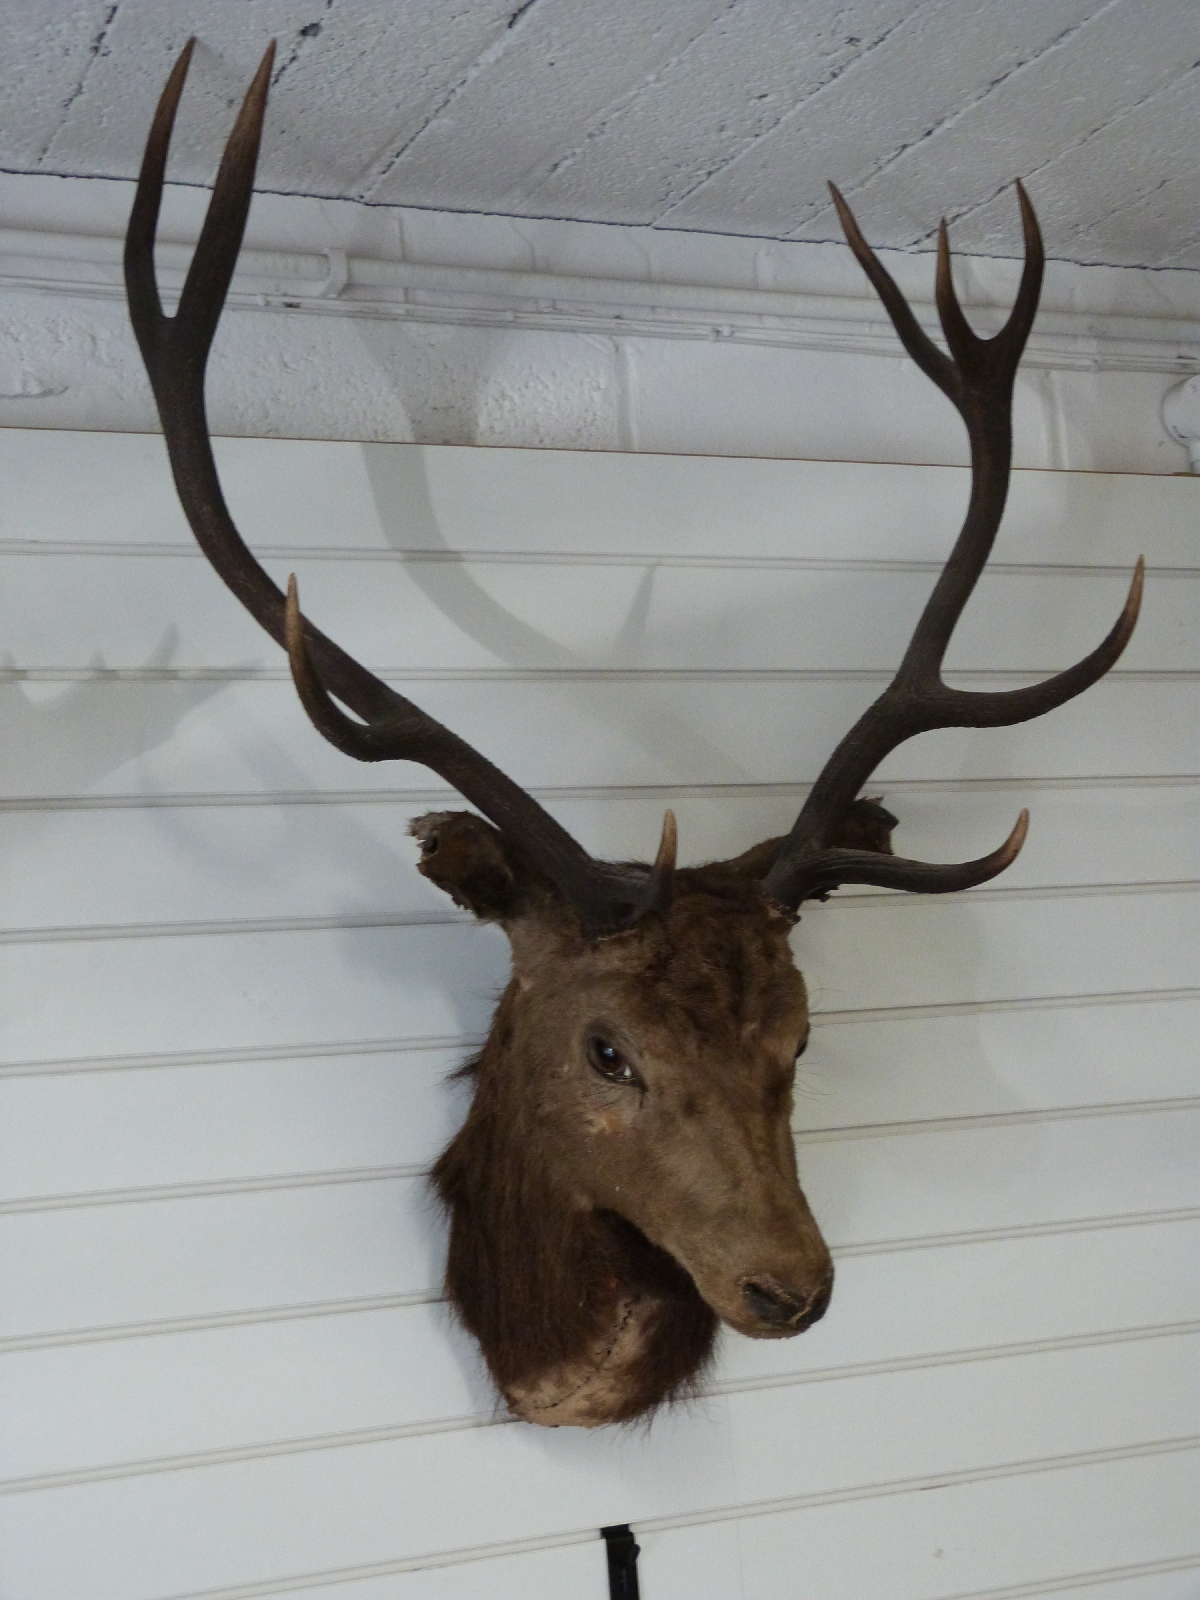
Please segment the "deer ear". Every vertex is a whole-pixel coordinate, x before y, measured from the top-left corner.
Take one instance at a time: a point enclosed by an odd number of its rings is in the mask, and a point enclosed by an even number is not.
[[[891,832],[899,820],[883,806],[878,799],[859,798],[850,805],[834,829],[828,842],[832,847],[872,851],[883,854],[893,854]]]
[[[420,842],[421,856],[417,870],[480,920],[505,922],[520,914],[535,887],[535,875],[499,831],[475,814],[466,812],[429,813],[410,822],[409,831]]]

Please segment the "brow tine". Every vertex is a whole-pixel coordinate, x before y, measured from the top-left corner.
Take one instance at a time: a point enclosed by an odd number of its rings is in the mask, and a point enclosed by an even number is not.
[[[808,898],[847,883],[860,883],[920,893],[949,893],[974,887],[999,875],[1015,860],[1025,842],[1029,821],[1029,811],[1023,808],[1008,839],[996,850],[975,860],[952,864],[927,863],[865,850],[831,849],[813,866],[811,876],[805,880],[800,898]]]
[[[293,681],[305,710],[318,731],[337,748],[357,760],[374,761],[387,758],[389,750],[382,742],[380,725],[358,721],[346,715],[329,694],[313,666],[308,650],[305,621],[300,611],[295,573],[288,580],[285,610],[285,643]]]
[[[677,823],[674,811],[668,808],[665,812],[659,848],[651,872],[651,897],[655,910],[664,911],[670,906],[674,896],[677,847]]]

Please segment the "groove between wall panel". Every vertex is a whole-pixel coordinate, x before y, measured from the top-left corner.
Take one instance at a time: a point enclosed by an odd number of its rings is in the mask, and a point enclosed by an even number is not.
[[[702,1514],[649,1519],[637,1526],[647,1532],[764,1515],[769,1515],[938,1488],[969,1484],[1016,1476],[1179,1453],[1189,1453],[1200,1448],[1200,1436],[1188,1435],[1170,1439],[1049,1457],[1037,1457],[981,1467],[901,1479],[760,1502],[741,1507],[714,1508]]]
[[[1027,1110],[841,1126],[809,1131],[793,1131],[796,1144],[813,1145],[842,1141],[1034,1125],[1108,1117],[1200,1109],[1200,1095],[1061,1107],[1033,1108]]]
[[[263,1047],[236,1047],[206,1051],[165,1053],[129,1056],[69,1058],[55,1060],[17,1062],[0,1066],[0,1078],[53,1075],[93,1072],[159,1070],[305,1059],[331,1059],[407,1052],[440,1051],[466,1053],[479,1049],[484,1041],[483,1036],[452,1035],[349,1041],[306,1041]]]
[[[434,805],[462,798],[450,787],[415,787],[325,791],[320,790],[237,792],[19,796],[0,799],[0,814],[32,812],[308,805]],[[935,778],[890,780],[886,786],[890,794],[944,793],[1073,792],[1101,789],[1200,787],[1200,773],[1057,777]],[[544,804],[577,801],[659,801],[705,799],[728,800],[780,798],[804,800],[812,787],[803,783],[678,784],[662,785],[548,786],[533,787],[527,792]]]
[[[159,1070],[300,1059],[330,1059],[418,1051],[445,1051],[466,1055],[481,1048],[484,1036],[452,1035],[347,1041],[302,1041],[271,1046],[235,1047],[205,1051],[102,1057],[65,1058],[0,1064],[0,1079],[81,1073]],[[811,1019],[815,1027],[886,1021],[920,1021],[960,1015],[985,1015],[1024,1010],[1038,1011],[1100,1006],[1184,1002],[1200,999],[1200,986],[1157,990],[1114,991],[1019,998],[937,1003],[925,1005],[816,1012]]]
[[[232,1446],[4,1480],[0,1480],[0,1496],[80,1486],[86,1484],[348,1448],[488,1427],[517,1425],[517,1419],[493,1410],[370,1428],[278,1439],[240,1446]],[[1186,1321],[955,1350],[910,1357],[826,1367],[805,1372],[706,1384],[699,1397],[744,1393],[967,1364],[1187,1336],[1200,1332],[1200,1321]]]
[[[478,926],[470,916],[458,912],[431,910],[399,913],[371,912],[323,916],[232,919],[186,922],[103,924],[0,930],[0,945],[93,942],[125,940],[357,931],[412,927],[459,925],[472,929]]]
[[[1128,1004],[1152,1004],[1161,1002],[1190,1001],[1200,998],[1200,988],[1181,987],[1172,989],[1141,991],[1111,991],[1071,996],[1052,996],[976,1001],[947,1002],[925,1005],[869,1008],[817,1012],[812,1016],[813,1026],[833,1026],[864,1022],[933,1020],[950,1016],[997,1014],[1005,1012],[1051,1010],[1076,1006],[1087,1007]]]
[[[410,1293],[298,1303],[135,1322],[53,1330],[0,1337],[0,1354],[148,1337],[158,1337],[320,1317],[362,1314],[443,1302],[444,1294],[433,1289]],[[843,1257],[865,1257],[929,1249],[988,1244],[998,1242],[1200,1221],[1200,1206],[1154,1211],[1078,1218],[1065,1221],[921,1236],[906,1239],[849,1243],[830,1242],[830,1248]]]
[[[293,560],[340,563],[345,561],[406,565],[598,567],[839,572],[874,572],[884,575],[939,574],[945,564],[937,560],[851,557],[727,556],[699,553],[628,551],[583,551],[404,549],[374,547],[270,544],[254,541],[253,548],[258,560]],[[0,556],[23,556],[208,559],[194,542],[128,542],[0,539]],[[1128,577],[1130,563],[1009,562],[990,560],[984,575],[1047,577]],[[1200,567],[1187,565],[1147,565],[1146,577],[1194,579],[1200,576]]]
[[[1077,1572],[1022,1584],[974,1591],[960,1591],[954,1595],[944,1596],[941,1600],[1024,1600],[1085,1587],[1131,1581],[1139,1578],[1183,1572],[1200,1568],[1200,1552],[1190,1555],[1117,1567]]]
[[[0,1216],[210,1198],[234,1195],[314,1189],[422,1179],[428,1175],[428,1163],[410,1163],[372,1167],[318,1170],[310,1172],[272,1174],[58,1194],[0,1201]]]
[[[853,668],[633,668],[493,667],[421,669],[406,667],[373,666],[372,673],[389,684],[493,683],[498,684],[649,683],[878,683],[886,686],[895,674],[887,669]],[[290,669],[285,666],[88,667],[0,667],[0,683],[130,684],[215,682],[220,683],[292,683]],[[1027,686],[1064,669],[1052,664],[1012,668],[945,670],[944,677],[949,686],[983,685],[998,682],[1006,686]],[[1106,680],[1130,683],[1200,683],[1200,669],[1123,669],[1116,665],[1105,674]]]
[[[222,1196],[416,1180],[428,1177],[428,1163],[404,1164],[243,1176],[233,1178],[21,1197],[0,1201],[0,1217],[80,1209],[212,1198]],[[989,1129],[1196,1110],[1200,1108],[1200,1095],[1122,1102],[859,1125],[793,1132],[793,1142],[810,1147],[832,1142]]]
[[[11,945],[247,935],[262,935],[454,925],[475,929],[481,926],[467,913],[431,910],[396,913],[377,912],[331,915],[205,920],[151,923],[93,924],[0,929],[0,945]],[[1188,879],[1066,885],[1030,885],[1008,888],[979,888],[939,896],[941,903],[1005,902],[1104,897],[1146,894],[1190,894],[1200,889],[1200,880]],[[902,891],[883,890],[871,893],[849,892],[829,900],[823,910],[918,907],[925,902]]]
[[[830,1242],[830,1249],[845,1257],[866,1257],[941,1248],[958,1245],[978,1245],[1029,1238],[1049,1237],[1127,1227],[1147,1226],[1200,1219],[1200,1207],[1187,1207],[1170,1210],[1077,1218],[1043,1223],[1020,1224],[991,1228],[887,1239],[878,1241]]]

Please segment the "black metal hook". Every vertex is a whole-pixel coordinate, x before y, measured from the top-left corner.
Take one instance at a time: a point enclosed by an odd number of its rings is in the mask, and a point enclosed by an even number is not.
[[[637,1559],[640,1552],[629,1524],[605,1526],[600,1531],[606,1545],[608,1568],[610,1600],[639,1600],[640,1593],[638,1580]]]

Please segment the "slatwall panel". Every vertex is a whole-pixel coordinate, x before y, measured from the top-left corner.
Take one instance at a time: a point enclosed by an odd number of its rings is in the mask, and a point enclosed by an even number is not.
[[[151,1600],[304,1594],[330,1600],[603,1596],[602,1524],[631,1521],[640,1539],[645,1600],[883,1600],[1077,1593],[1101,1600],[1181,1600],[1196,1593],[1197,1108],[1197,495],[1195,480],[1019,473],[994,561],[952,647],[954,682],[1001,687],[1068,664],[1109,627],[1139,548],[1150,564],[1144,618],[1121,667],[1081,702],[1025,729],[925,736],[891,758],[880,776],[905,852],[952,859],[991,848],[1027,800],[1034,826],[1021,860],[992,888],[933,901],[859,890],[806,909],[795,943],[819,1012],[798,1095],[796,1132],[804,1184],[838,1260],[838,1292],[822,1324],[785,1344],[726,1337],[707,1397],[643,1430],[543,1431],[507,1421],[438,1294],[444,1236],[421,1176],[463,1112],[462,1091],[443,1080],[481,1033],[507,965],[503,937],[471,925],[414,872],[406,819],[447,798],[428,773],[348,763],[308,728],[277,656],[194,552],[156,438],[0,434],[0,608],[4,874],[0,1094],[1,1591],[7,1600]],[[967,480],[957,469],[227,441],[218,447],[233,509],[274,573],[298,572],[306,610],[364,660],[496,756],[599,854],[645,856],[671,803],[687,860],[732,853],[787,824],[834,739],[884,682],[958,524]]]

